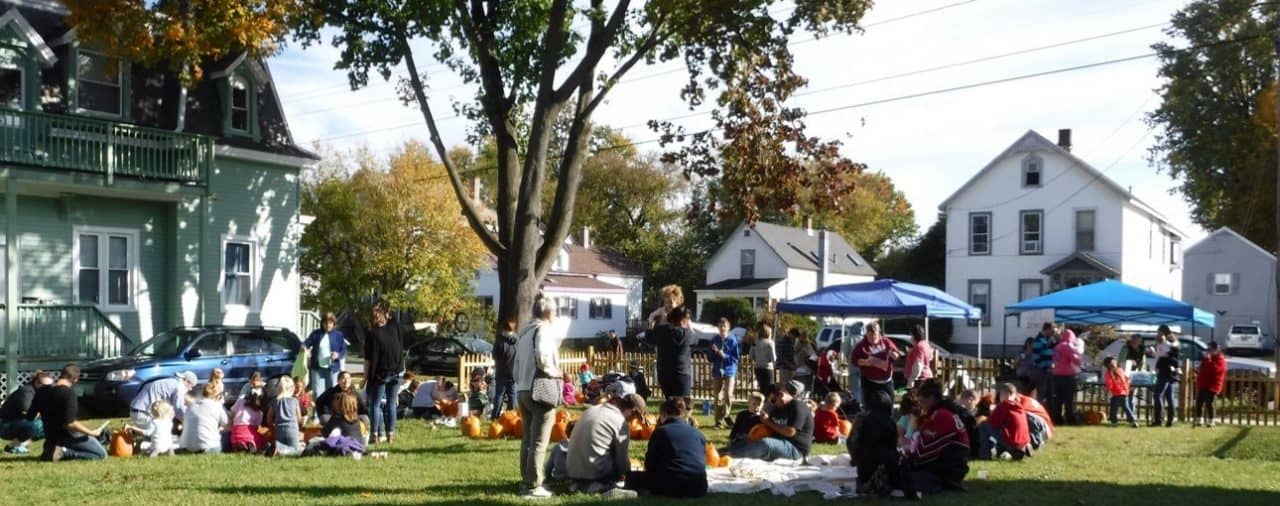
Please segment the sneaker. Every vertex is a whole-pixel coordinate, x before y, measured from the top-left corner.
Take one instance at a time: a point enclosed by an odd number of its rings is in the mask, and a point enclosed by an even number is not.
[[[65,455],[65,448],[61,446],[55,446],[51,454],[51,461],[57,462],[63,459]]]
[[[386,437],[384,441],[385,443],[390,444],[394,444],[394,442],[395,438],[394,433],[389,433]]]
[[[16,455],[25,455],[30,453],[29,447],[24,444],[20,444],[12,448],[12,450],[8,452]]]
[[[1009,461],[1013,459],[1012,453],[1008,452],[1001,452],[999,456],[999,459],[1003,461]]]
[[[602,498],[609,500],[626,499],[631,499],[638,498],[639,494],[635,491],[622,488],[616,488],[616,487],[602,494]]]
[[[553,496],[552,492],[540,486],[527,492],[527,493],[523,495],[523,499],[542,499],[549,498]]]

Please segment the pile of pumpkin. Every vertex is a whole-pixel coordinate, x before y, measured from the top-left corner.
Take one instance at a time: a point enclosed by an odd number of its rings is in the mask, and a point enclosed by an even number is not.
[[[495,440],[506,436],[514,438],[522,438],[523,430],[523,422],[518,412],[514,410],[507,410],[502,413],[497,420],[489,423],[486,432],[482,430],[482,423],[480,418],[474,414],[464,418],[459,425],[464,436],[473,439],[485,438]],[[563,410],[557,410],[552,428],[551,439],[555,443],[567,439],[567,425],[572,419],[568,412]]]

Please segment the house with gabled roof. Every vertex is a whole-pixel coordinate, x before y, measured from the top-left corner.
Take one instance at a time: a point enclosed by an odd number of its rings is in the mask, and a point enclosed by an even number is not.
[[[871,281],[875,279],[876,270],[839,234],[810,227],[795,227],[759,222],[752,225],[744,222],[738,225],[709,261],[706,270],[706,285],[696,290],[697,315],[700,319],[705,301],[727,298],[746,298],[758,312],[772,308],[774,303],[808,294],[826,286]]]
[[[306,221],[299,213],[299,172],[318,158],[293,140],[267,63],[238,54],[203,63],[204,77],[194,88],[184,88],[173,73],[116,58],[78,41],[74,28],[63,22],[69,11],[57,0],[0,0],[0,171],[4,190],[0,266],[0,334],[7,372],[117,355],[155,334],[179,326],[214,324],[284,327],[299,331],[298,243]]]
[[[1205,310],[1215,313],[1217,317],[1212,335],[1206,330],[1200,333],[1206,338],[1211,337],[1223,343],[1233,325],[1258,325],[1267,337],[1277,336],[1276,304],[1277,300],[1276,274],[1277,260],[1275,255],[1228,227],[1221,227],[1185,250],[1185,265],[1182,286],[1183,300]]]
[[[998,353],[1001,345],[1012,351],[1053,315],[1027,313],[1004,320],[1005,306],[1050,292],[1112,278],[1178,300],[1182,294],[1182,232],[1159,211],[1071,152],[1071,131],[1063,129],[1056,144],[1033,130],[1024,133],[938,206],[946,218],[946,291],[983,310],[983,320],[956,324],[951,343],[953,352],[976,353],[979,325],[983,326],[983,355]]]

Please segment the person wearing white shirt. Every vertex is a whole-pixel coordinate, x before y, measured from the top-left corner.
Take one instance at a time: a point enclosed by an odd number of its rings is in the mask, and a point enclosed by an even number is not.
[[[188,408],[184,416],[182,433],[180,439],[179,448],[187,451],[201,453],[220,453],[222,449],[222,434],[227,428],[229,421],[227,413],[219,401],[214,399],[215,394],[213,385],[206,383],[204,395]]]

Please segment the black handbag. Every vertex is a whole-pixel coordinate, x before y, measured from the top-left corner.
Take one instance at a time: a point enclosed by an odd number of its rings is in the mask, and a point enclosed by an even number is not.
[[[559,377],[553,377],[543,372],[536,362],[541,334],[541,328],[534,328],[534,352],[535,368],[531,391],[531,396],[534,401],[545,405],[549,408],[557,407],[563,399],[563,379]]]

